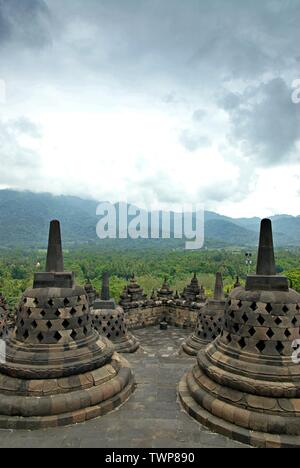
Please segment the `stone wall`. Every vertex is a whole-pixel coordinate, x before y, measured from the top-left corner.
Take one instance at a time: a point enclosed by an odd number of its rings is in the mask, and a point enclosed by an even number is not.
[[[181,328],[185,327],[193,330],[196,326],[199,310],[188,307],[164,304],[166,305],[147,307],[132,308],[126,310],[126,322],[128,329],[132,330],[158,325],[161,320],[165,320],[171,325]]]

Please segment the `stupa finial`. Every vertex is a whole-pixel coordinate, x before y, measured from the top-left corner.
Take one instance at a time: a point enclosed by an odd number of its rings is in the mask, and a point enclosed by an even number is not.
[[[109,277],[109,273],[107,272],[103,272],[102,279],[101,299],[101,300],[105,301],[109,301],[110,300],[110,296]]]
[[[261,223],[260,234],[256,274],[266,276],[270,275],[272,276],[276,275],[276,270],[275,261],[273,240],[272,227],[272,223],[270,219],[263,219]]]
[[[224,300],[224,299],[223,280],[222,275],[219,271],[217,274],[216,272],[216,277],[214,293],[214,300],[216,300],[220,301]]]
[[[61,234],[60,223],[56,220],[52,220],[50,225],[47,256],[46,267],[46,272],[64,272],[64,264],[62,247]]]

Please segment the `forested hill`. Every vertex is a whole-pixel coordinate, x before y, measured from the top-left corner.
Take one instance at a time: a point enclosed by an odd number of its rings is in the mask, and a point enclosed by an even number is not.
[[[95,243],[99,241],[96,235],[96,225],[99,219],[96,214],[97,201],[81,199],[77,197],[63,196],[54,196],[50,194],[37,194],[29,192],[20,192],[9,190],[1,190],[0,195],[0,243],[1,247],[14,246],[45,246],[47,238],[49,220],[56,218],[62,222],[64,244],[70,244]],[[209,212],[205,212],[205,233],[206,245],[210,247],[235,246],[251,246],[257,244],[258,236],[259,218],[250,218],[234,219]],[[300,246],[300,216],[296,217],[281,215],[273,218],[273,224],[275,241],[278,246]],[[173,240],[160,242],[160,246],[170,246],[172,242],[177,246],[181,243]],[[136,241],[124,241],[128,248],[137,246]],[[151,241],[143,241],[143,246],[152,245]]]

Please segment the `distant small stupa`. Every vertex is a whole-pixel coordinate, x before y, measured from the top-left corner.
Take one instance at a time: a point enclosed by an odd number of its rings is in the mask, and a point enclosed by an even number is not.
[[[200,350],[219,336],[223,328],[225,308],[225,300],[222,275],[221,273],[217,273],[215,282],[214,295],[212,299],[208,299],[205,305],[200,309],[196,326],[194,333],[183,343],[182,347],[183,351],[190,355],[196,356]]]
[[[102,278],[102,285],[100,297],[95,300],[91,309],[92,325],[99,333],[111,341],[114,345],[117,352],[126,353],[132,353],[138,350],[139,346],[139,342],[132,334],[128,333],[125,314],[123,308],[116,305],[115,300],[110,297],[109,273],[104,271]]]

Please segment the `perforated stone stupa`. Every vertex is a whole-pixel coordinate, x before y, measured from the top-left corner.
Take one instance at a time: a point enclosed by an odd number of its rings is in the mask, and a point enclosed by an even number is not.
[[[197,364],[181,381],[179,391],[181,400],[184,406],[191,415],[209,428],[242,442],[261,447],[300,447],[300,367],[298,359],[293,358],[293,342],[300,339],[300,295],[289,287],[287,278],[276,275],[271,220],[262,220],[256,275],[249,275],[245,287],[238,287],[232,291],[226,304],[225,325],[222,335],[197,355]]]
[[[139,343],[132,334],[128,333],[124,311],[121,307],[116,305],[115,300],[110,298],[109,277],[108,273],[104,272],[103,276],[101,296],[95,300],[92,308],[91,309],[92,325],[99,333],[107,338],[114,344],[116,351],[124,353],[134,353],[139,347]]]
[[[6,362],[0,365],[0,428],[32,429],[76,423],[97,417],[113,409],[126,400],[133,391],[134,383],[132,373],[127,362],[115,352],[113,345],[105,338],[100,336],[92,327],[87,298],[84,288],[75,285],[73,273],[64,271],[59,221],[52,221],[50,228],[46,273],[35,273],[33,288],[26,290],[17,311],[16,329],[8,338],[6,350]]]
[[[187,354],[196,356],[200,349],[201,349],[217,338],[220,334],[223,328],[224,323],[225,303],[225,298],[223,288],[222,273],[217,273],[213,298],[208,299],[204,307],[199,311],[197,324],[194,332],[181,347]]]

